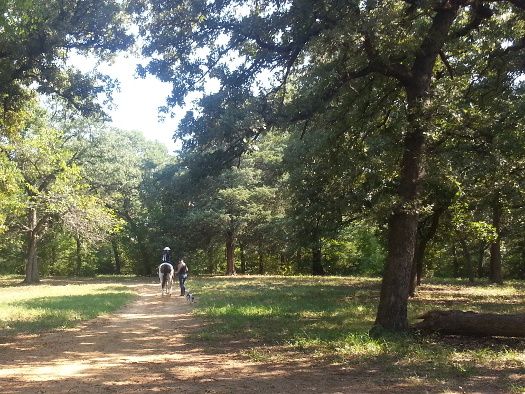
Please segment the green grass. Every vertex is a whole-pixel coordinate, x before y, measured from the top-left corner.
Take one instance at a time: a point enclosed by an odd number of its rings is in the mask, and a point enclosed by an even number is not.
[[[237,349],[241,354],[253,361],[262,363],[287,362],[294,357],[340,365],[366,377],[376,372],[386,382],[403,384],[409,387],[432,387],[437,391],[447,392],[469,391],[468,384],[476,385],[471,391],[523,392],[525,385],[525,339],[486,339],[403,335],[373,340],[367,333],[374,321],[379,294],[380,279],[327,277],[221,277],[203,278],[191,277],[187,287],[197,296],[193,312],[204,320],[202,328],[193,339],[206,342],[207,348]],[[80,322],[117,309],[134,297],[129,288],[121,284],[135,278],[60,279],[44,280],[42,285],[20,286],[21,276],[0,276],[0,335],[42,331],[73,326]],[[508,281],[504,286],[492,286],[485,283],[470,285],[464,281],[440,281],[429,282],[421,287],[418,296],[409,303],[409,317],[412,322],[422,313],[432,309],[455,309],[505,313],[525,313],[525,283]]]
[[[446,385],[449,380],[460,380],[477,375],[493,375],[508,390],[523,386],[523,379],[519,382],[505,377],[505,373],[523,376],[525,365],[525,341],[514,339],[487,339],[399,336],[380,339],[372,339],[367,333],[374,321],[379,293],[379,280],[367,278],[255,277],[211,278],[193,278],[188,285],[196,296],[195,313],[205,319],[206,323],[197,338],[206,341],[212,346],[233,342],[245,341],[248,345],[243,353],[256,362],[278,361],[280,353],[289,351],[305,353],[309,357],[346,365],[358,366],[364,370],[379,368],[397,379],[439,382]],[[525,313],[525,286],[523,282],[511,282],[503,286],[478,285],[474,286],[456,281],[446,282],[440,281],[422,286],[418,296],[410,302],[409,315],[412,322],[424,312],[433,309],[456,309],[505,313]],[[498,375],[503,370],[503,376]]]
[[[237,333],[244,337],[247,333],[252,338],[258,338],[267,342],[278,343],[286,342],[291,343],[314,339],[318,341],[334,341],[347,335],[348,331],[340,331],[343,326],[352,327],[352,332],[360,332],[369,328],[373,321],[373,312],[376,303],[368,301],[370,294],[375,292],[377,280],[346,280],[334,279],[327,283],[303,278],[288,278],[260,278],[254,279],[238,278],[214,279],[193,283],[194,291],[199,294],[198,314],[214,319],[216,323],[207,331],[219,338]],[[350,287],[345,283],[354,283]]]
[[[67,281],[63,281],[31,286],[19,285],[19,278],[7,277],[0,277],[0,331],[1,335],[43,331],[61,328],[73,327],[82,321],[94,318],[100,315],[111,312],[121,307],[133,297],[133,293],[126,287],[113,283],[89,283],[73,282],[76,284],[67,284]]]

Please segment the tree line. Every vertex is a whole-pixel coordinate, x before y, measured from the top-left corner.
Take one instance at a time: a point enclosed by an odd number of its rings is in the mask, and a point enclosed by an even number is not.
[[[520,1],[254,1],[189,1],[138,0],[121,2],[95,1],[4,2],[0,21],[2,98],[0,242],[2,271],[24,271],[27,283],[37,281],[41,272],[52,274],[125,273],[151,274],[161,248],[167,244],[193,264],[197,273],[370,274],[383,276],[376,328],[399,330],[407,329],[406,304],[424,275],[463,276],[472,281],[481,276],[500,284],[504,278],[525,276],[523,226],[523,58],[525,47],[523,12],[525,5]],[[176,158],[134,133],[107,129],[97,96],[110,94],[115,84],[104,75],[84,75],[68,66],[64,59],[70,51],[91,52],[104,59],[131,47],[137,38],[149,63],[138,68],[139,74],[150,73],[174,85],[163,111],[170,112],[184,103],[189,93],[202,91],[193,111],[188,112],[175,134],[183,146]],[[36,100],[37,94],[48,96],[53,104],[43,110]],[[211,79],[219,86],[215,92],[204,89]],[[133,23],[139,27],[135,37],[127,27]]]

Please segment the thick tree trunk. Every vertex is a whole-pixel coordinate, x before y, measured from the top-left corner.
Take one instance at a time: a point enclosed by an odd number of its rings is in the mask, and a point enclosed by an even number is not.
[[[322,252],[321,241],[319,240],[318,239],[312,248],[312,273],[314,276],[325,275],[325,271],[323,266],[322,263]]]
[[[417,287],[421,284],[421,278],[423,269],[424,255],[426,247],[426,242],[418,238],[416,241],[414,256],[412,265],[411,270],[410,278],[410,282],[409,297],[415,297]]]
[[[37,218],[37,212],[36,208],[30,208],[28,211],[28,225],[29,229],[27,233],[27,250],[25,270],[25,276],[24,283],[29,284],[36,283],[40,282],[39,270],[38,265],[37,254],[38,232],[38,228],[39,226]]]
[[[228,230],[226,233],[226,258],[227,264],[226,275],[235,275],[234,252],[234,236],[233,231]]]
[[[259,275],[263,275],[264,273],[264,256],[262,252],[262,248],[260,244],[259,246],[258,251],[258,271]]]
[[[401,69],[391,72],[404,86],[406,94],[408,129],[403,142],[403,153],[400,166],[398,194],[398,202],[389,221],[388,236],[388,249],[377,314],[374,326],[371,331],[371,335],[380,335],[383,329],[390,331],[403,331],[408,329],[407,307],[410,283],[410,275],[413,259],[418,221],[419,197],[424,165],[425,134],[430,124],[429,91],[435,61],[445,42],[458,11],[458,4],[448,4],[439,8],[433,18],[430,26],[417,51],[412,67],[408,70],[399,64]],[[374,56],[374,50],[368,50],[369,55]]]
[[[117,240],[113,237],[111,240],[112,247],[114,258],[114,273],[118,275],[121,274],[122,262],[119,249]]]
[[[388,330],[401,331],[408,329],[407,306],[409,291],[410,274],[414,252],[415,234],[417,223],[417,215],[397,212],[391,219],[389,226],[388,252],[385,270],[381,287],[380,298],[375,324],[376,327],[381,327]]]
[[[241,274],[245,274],[246,272],[246,257],[245,255],[244,244],[240,242],[239,241],[240,259],[240,270]]]
[[[424,135],[420,129],[406,135],[405,144],[405,150],[402,161],[401,168],[399,194],[402,204],[396,208],[389,221],[388,238],[388,251],[381,289],[379,304],[375,323],[375,327],[396,331],[408,330],[407,307],[410,284],[410,276],[413,260],[418,222],[417,201],[419,195],[420,181],[423,163]]]
[[[24,283],[31,284],[40,282],[39,270],[38,266],[37,255],[37,237],[32,230],[30,233],[29,231],[26,262]]]
[[[490,280],[492,283],[503,284],[502,275],[502,269],[501,246],[501,227],[502,211],[501,202],[499,196],[497,192],[492,203],[492,224],[495,229],[496,233],[496,238],[493,242],[490,247]]]
[[[525,337],[525,314],[515,314],[507,315],[488,313],[465,312],[456,310],[450,311],[431,311],[420,317],[423,321],[414,325],[413,328],[425,332],[437,332],[443,334],[484,337],[491,336],[518,337]]]

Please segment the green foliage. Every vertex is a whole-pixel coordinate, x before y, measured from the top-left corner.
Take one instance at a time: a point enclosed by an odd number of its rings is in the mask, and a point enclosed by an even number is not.
[[[2,133],[15,124],[21,108],[31,95],[31,88],[43,94],[55,94],[67,100],[69,104],[80,110],[86,115],[101,112],[101,107],[96,100],[98,93],[109,93],[114,86],[105,76],[99,74],[83,75],[77,70],[66,67],[63,59],[72,51],[84,52],[91,50],[102,56],[106,56],[114,51],[128,48],[132,42],[132,38],[126,31],[126,22],[121,3],[113,1],[93,0],[80,2],[72,1],[9,1],[0,2],[0,46],[2,50],[0,73],[0,98],[2,107],[3,120],[0,124]]]
[[[153,272],[158,260],[154,260],[168,241],[161,239],[162,233],[159,227],[161,211],[158,186],[155,182],[156,174],[171,160],[165,147],[155,142],[146,141],[141,132],[133,131],[112,130],[99,125],[100,129],[91,140],[81,161],[85,178],[88,183],[93,185],[104,204],[111,209],[117,219],[117,225],[113,228],[114,244],[119,248],[124,260],[122,269],[143,274],[149,274]]]
[[[183,103],[190,93],[203,91],[211,78],[220,87],[202,96],[195,111],[187,114],[176,135],[183,141],[183,153],[191,158],[187,169],[202,178],[235,164],[235,157],[250,151],[268,133],[294,133],[284,153],[283,178],[279,181],[285,194],[284,215],[277,222],[282,228],[280,250],[291,255],[307,247],[319,257],[323,244],[335,246],[336,234],[357,218],[371,222],[371,227],[382,229],[394,212],[411,210],[419,215],[418,240],[430,245],[439,220],[446,223],[449,240],[460,238],[466,257],[479,247],[497,242],[500,247],[510,228],[521,228],[523,220],[506,219],[509,214],[521,217],[523,151],[523,41],[522,4],[513,0],[473,6],[459,2],[436,5],[430,2],[249,1],[242,4],[236,1],[175,3],[164,0],[135,0],[131,8],[136,12],[145,41],[142,54],[155,56],[141,71],[173,83],[173,95],[167,99],[166,112]],[[503,211],[503,223],[495,224],[491,217],[496,195]],[[413,231],[401,231],[400,240],[403,250],[411,250]],[[412,155],[411,136],[418,136],[424,152],[420,159]],[[441,235],[441,250],[450,252],[454,245]],[[458,187],[465,194],[453,202],[448,193]],[[261,248],[249,237],[244,243],[246,250]],[[244,195],[237,186],[238,204],[245,204]],[[409,264],[410,255],[395,264]]]
[[[369,228],[367,224],[363,223],[359,223],[348,226],[341,231],[337,238],[331,240],[327,240],[324,250],[327,271],[329,274],[346,275],[380,276],[383,272],[383,268],[385,253],[381,242],[373,228]]]
[[[8,229],[8,219],[11,214],[18,214],[23,211],[25,206],[23,202],[23,193],[20,187],[21,182],[20,175],[16,168],[10,160],[3,155],[0,155],[0,235],[3,235]]]
[[[327,274],[378,275],[383,271],[387,220],[399,205],[400,165],[408,132],[413,129],[415,116],[427,141],[419,195],[407,205],[419,214],[418,240],[428,242],[425,264],[426,275],[473,275],[473,263],[479,262],[478,276],[486,275],[490,245],[499,242],[506,276],[525,276],[523,188],[524,111],[522,4],[506,1],[473,7],[455,2],[451,10],[428,3],[387,2],[271,1],[172,2],[164,0],[40,2],[29,0],[0,3],[1,58],[0,85],[0,271],[21,272],[28,209],[38,208],[41,270],[47,274],[93,274],[99,272],[154,273],[161,248],[170,244],[176,257],[185,257],[195,272],[224,272],[226,243],[234,243],[236,270],[249,273],[309,273],[317,262]],[[80,116],[100,112],[95,96],[115,89],[114,83],[100,74],[83,75],[64,66],[63,58],[71,53],[94,51],[101,59],[130,46],[132,39],[127,29],[130,18],[135,18],[149,64],[139,67],[139,74],[151,73],[174,85],[165,112],[184,102],[191,92],[206,90],[175,131],[183,147],[175,161],[157,144],[146,142],[139,133],[110,130],[100,121]],[[35,107],[35,91],[63,97],[58,122]],[[413,107],[414,75],[428,65],[428,94]],[[431,29],[446,12],[455,13],[445,35]],[[443,45],[423,62],[429,38]],[[494,221],[495,200],[502,213],[500,223]],[[204,89],[209,80],[219,83],[216,92]],[[64,110],[69,104],[80,109],[80,113]],[[439,220],[437,231],[432,229],[435,217]]]

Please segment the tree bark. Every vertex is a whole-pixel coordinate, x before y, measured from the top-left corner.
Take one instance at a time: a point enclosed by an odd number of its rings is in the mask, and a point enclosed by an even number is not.
[[[418,323],[413,326],[414,329],[429,333],[436,332],[443,334],[483,337],[492,336],[517,337],[525,337],[525,314],[512,314],[506,315],[502,314],[486,313],[466,312],[455,310],[450,311],[430,311],[420,317],[423,321]]]
[[[29,229],[27,233],[27,250],[25,270],[25,276],[24,283],[28,284],[39,283],[40,281],[38,262],[37,257],[37,253],[38,233],[39,223],[37,217],[37,212],[36,208],[30,208],[28,211],[28,225]]]
[[[401,166],[400,183],[398,193],[403,203],[396,208],[389,221],[388,236],[388,251],[381,289],[380,298],[375,324],[376,327],[381,327],[388,330],[401,331],[408,330],[407,307],[410,284],[410,275],[413,261],[418,220],[417,206],[423,162],[424,136],[423,131],[419,129],[407,134],[404,142],[405,148]]]
[[[417,287],[421,284],[421,278],[423,267],[424,256],[426,245],[423,239],[417,236],[416,242],[413,261],[411,269],[410,278],[410,282],[409,297],[415,297]]]
[[[122,262],[119,249],[118,248],[118,244],[117,240],[113,237],[112,236],[111,242],[113,251],[114,259],[114,273],[118,275],[121,274]]]
[[[314,276],[318,276],[325,275],[325,271],[323,266],[322,263],[322,251],[321,240],[317,239],[312,247],[312,273]]]
[[[240,270],[241,274],[245,274],[246,272],[246,259],[244,245],[242,242],[239,242],[240,258]]]
[[[226,258],[227,264],[226,275],[235,275],[234,252],[234,236],[233,231],[229,230],[226,233]]]
[[[407,308],[410,284],[410,274],[413,260],[418,220],[418,210],[421,182],[424,172],[424,158],[425,134],[430,123],[429,100],[429,92],[435,61],[445,42],[458,11],[458,4],[448,4],[438,9],[427,32],[415,54],[415,58],[410,71],[400,64],[395,67],[377,67],[385,74],[395,78],[403,85],[406,93],[407,117],[409,128],[404,137],[397,195],[399,202],[395,207],[389,221],[387,255],[376,319],[370,334],[381,335],[381,330],[394,331],[404,331],[408,329]],[[374,51],[369,48],[368,53],[372,61],[376,60]]]
[[[483,269],[483,263],[486,246],[485,244],[481,244],[478,251],[478,257],[477,274],[478,278],[483,278],[484,274]]]
[[[502,276],[502,269],[501,246],[501,230],[502,208],[499,193],[496,193],[492,203],[492,224],[495,229],[496,233],[496,238],[493,242],[490,247],[490,280],[492,283],[501,284],[503,283]]]

